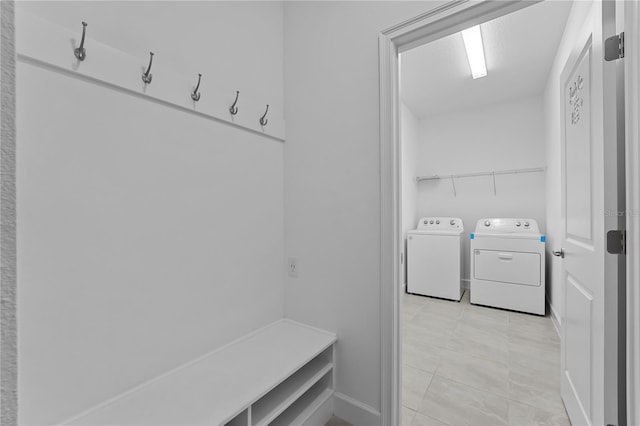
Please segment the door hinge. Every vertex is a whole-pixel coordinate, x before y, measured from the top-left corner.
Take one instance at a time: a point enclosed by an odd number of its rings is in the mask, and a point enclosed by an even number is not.
[[[618,35],[615,35],[606,39],[604,48],[605,52],[605,57],[603,58],[607,61],[613,61],[619,59],[624,58],[625,54],[624,49],[624,32],[622,32]]]
[[[607,232],[607,252],[611,254],[626,254],[626,230],[613,230]]]

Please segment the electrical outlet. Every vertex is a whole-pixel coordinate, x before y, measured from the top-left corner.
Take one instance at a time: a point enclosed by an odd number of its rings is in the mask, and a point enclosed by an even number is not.
[[[298,259],[294,257],[289,257],[288,260],[287,264],[288,268],[288,275],[291,277],[297,277],[298,275]]]

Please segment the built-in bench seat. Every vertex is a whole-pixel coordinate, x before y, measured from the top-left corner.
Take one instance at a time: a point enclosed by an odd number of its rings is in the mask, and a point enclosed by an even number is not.
[[[245,426],[268,425],[318,425],[332,415],[333,408],[334,344],[337,338],[334,334],[286,319],[282,319],[244,337],[176,370],[151,381],[147,385],[125,394],[67,423],[73,425],[239,425]]]

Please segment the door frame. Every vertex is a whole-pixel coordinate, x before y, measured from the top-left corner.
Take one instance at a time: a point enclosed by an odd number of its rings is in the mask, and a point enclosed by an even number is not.
[[[636,2],[624,1],[625,49],[625,100],[626,204],[627,212],[626,216],[627,282],[626,304],[627,316],[627,362],[626,366],[627,380],[627,425],[640,424],[640,406],[632,402],[640,400],[640,140],[640,42],[640,29],[637,24],[640,20],[640,5]]]
[[[434,8],[423,14],[382,31],[379,35],[380,110],[380,181],[381,247],[380,251],[381,367],[381,425],[399,425],[401,404],[400,397],[401,381],[400,302],[402,293],[401,276],[401,169],[399,105],[399,54],[410,49],[460,31],[465,28],[499,17],[534,4],[542,0],[524,1],[483,1],[453,0]],[[627,96],[626,169],[627,195],[627,207],[636,214],[627,214],[627,248],[628,252],[627,273],[627,369],[629,379],[627,386],[627,400],[632,401],[640,392],[640,297],[640,199],[640,148],[638,143],[640,107],[637,100],[640,96],[640,47],[629,42],[628,54],[625,60],[630,62],[626,76],[627,92],[636,96]],[[627,40],[638,40],[638,29],[630,24],[640,19],[640,7],[633,2],[624,2],[634,4],[625,11]],[[627,404],[629,424],[640,423],[640,407],[633,408],[635,404]]]
[[[432,9],[425,13],[382,31],[379,36],[380,110],[380,178],[381,249],[380,253],[381,327],[381,425],[398,425],[400,420],[401,356],[400,328],[401,268],[400,258],[401,248],[401,172],[399,104],[399,53],[460,31],[466,28],[507,14],[534,4],[542,0],[524,1],[484,1],[452,0]]]

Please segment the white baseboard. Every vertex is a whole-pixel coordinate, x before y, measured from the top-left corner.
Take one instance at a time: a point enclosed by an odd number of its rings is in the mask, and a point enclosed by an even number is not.
[[[547,297],[546,301],[549,308],[550,314],[551,319],[558,336],[561,336],[560,329],[560,318],[557,312],[553,306],[550,302],[548,298]]]
[[[299,423],[297,422],[294,424],[302,424],[310,426],[323,426],[330,420],[333,415],[334,411],[334,396],[333,394],[323,402],[319,403],[317,407],[309,407],[312,413],[307,417]],[[301,417],[305,417],[304,415]]]
[[[376,426],[381,424],[381,417],[380,412],[376,410],[372,407],[359,401],[338,392],[335,392],[334,397],[334,414],[338,417],[354,425],[361,426]]]

